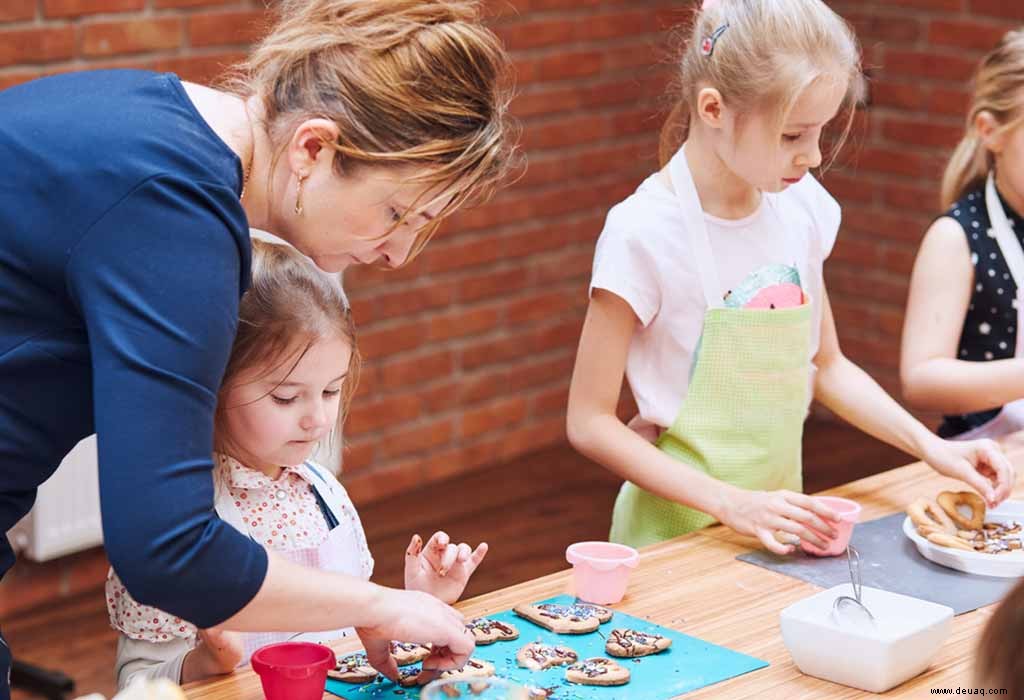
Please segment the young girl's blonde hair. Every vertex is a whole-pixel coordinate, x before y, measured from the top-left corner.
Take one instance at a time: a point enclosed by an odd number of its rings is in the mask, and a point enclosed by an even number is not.
[[[410,260],[423,248],[443,218],[468,201],[477,202],[487,199],[513,166],[516,128],[508,115],[509,58],[496,36],[481,24],[477,2],[470,0],[280,0],[278,22],[225,82],[226,87],[243,96],[257,95],[262,104],[266,130],[276,147],[275,164],[295,126],[309,118],[330,118],[341,130],[338,140],[323,142],[342,156],[336,159],[339,174],[350,174],[360,166],[406,165],[424,169],[418,178],[431,200],[414,202],[414,208],[444,201],[446,206],[432,224],[423,229],[409,256]]]
[[[982,142],[975,126],[976,116],[983,111],[991,113],[999,123],[998,132],[1005,132],[1020,124],[1024,116],[1024,30],[1007,32],[996,47],[983,59],[975,78],[975,89],[966,120],[966,133],[956,148],[945,170],[941,190],[941,206],[946,210],[967,191],[981,184],[994,164],[991,154]]]
[[[291,247],[253,239],[251,284],[240,300],[238,328],[219,394],[215,418],[215,445],[219,452],[231,443],[225,431],[225,412],[234,407],[225,405],[228,392],[236,385],[243,372],[258,372],[250,381],[257,381],[284,366],[293,368],[315,342],[337,338],[345,341],[352,351],[342,389],[338,428],[344,423],[358,382],[361,360],[356,344],[355,328],[343,289],[337,276],[322,272],[314,264]]]
[[[741,115],[767,109],[777,119],[780,133],[783,120],[803,90],[818,78],[835,75],[849,82],[837,123],[840,131],[833,141],[828,164],[845,141],[851,127],[856,105],[862,98],[865,89],[857,40],[848,24],[820,0],[706,0],[704,8],[696,11],[685,42],[676,81],[677,102],[662,131],[659,151],[662,164],[666,163],[687,138],[699,91],[705,87],[713,87],[721,93],[725,103]]]

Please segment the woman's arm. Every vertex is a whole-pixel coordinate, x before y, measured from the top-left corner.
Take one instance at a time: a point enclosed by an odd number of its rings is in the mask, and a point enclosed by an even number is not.
[[[815,360],[818,370],[815,382],[815,396],[821,403],[854,426],[883,441],[928,462],[938,473],[967,482],[994,505],[1008,497],[1015,482],[1014,470],[997,446],[989,440],[962,442],[945,441],[936,436],[900,406],[866,373],[842,354],[828,297],[826,292],[822,301],[823,307],[820,348]]]
[[[950,414],[960,414],[992,409],[1024,397],[1024,357],[982,362],[964,361],[957,358],[957,350],[974,283],[974,272],[964,232],[955,219],[944,217],[935,221],[924,238],[913,271],[903,333],[900,371],[903,394],[909,404],[921,409],[935,410]]]
[[[628,303],[616,295],[601,289],[595,289],[586,315],[570,389],[567,422],[568,439],[577,450],[642,488],[658,496],[705,512],[743,534],[757,536],[767,548],[782,554],[792,551],[792,547],[782,545],[774,537],[774,530],[782,530],[824,546],[825,542],[814,532],[829,533],[833,531],[820,517],[832,517],[832,512],[802,494],[750,492],[713,478],[674,459],[637,435],[619,420],[616,413],[628,351],[637,319]]]

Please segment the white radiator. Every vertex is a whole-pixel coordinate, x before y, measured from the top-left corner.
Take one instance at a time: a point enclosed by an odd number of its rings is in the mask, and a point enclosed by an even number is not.
[[[97,466],[96,437],[92,435],[81,441],[65,458],[54,474],[40,486],[34,508],[8,534],[13,547],[21,555],[36,561],[45,561],[102,544],[102,529],[100,513]]]
[[[13,547],[20,555],[36,561],[45,561],[103,544],[98,488],[96,436],[92,435],[80,442],[65,458],[55,473],[40,486],[34,508],[8,534]],[[336,474],[340,471],[340,437],[335,440],[335,449],[331,450],[325,441],[312,457]]]

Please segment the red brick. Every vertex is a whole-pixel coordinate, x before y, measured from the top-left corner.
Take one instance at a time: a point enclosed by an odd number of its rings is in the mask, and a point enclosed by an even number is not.
[[[58,27],[60,28],[23,29],[0,31],[0,66],[19,64],[45,63],[72,58],[74,48],[74,31],[72,27]]]
[[[837,328],[841,328],[860,331],[874,328],[876,324],[876,312],[873,305],[842,300],[832,296],[830,302]]]
[[[580,291],[579,299],[585,302],[587,291],[585,282],[589,280],[591,273],[593,261],[593,250],[588,248],[584,250],[569,250],[554,257],[538,264],[537,282],[545,285],[570,280],[584,281],[582,285],[571,287]]]
[[[967,90],[935,87],[928,96],[928,112],[934,114],[957,116],[966,116],[972,96]]]
[[[903,312],[891,309],[883,309],[879,311],[879,328],[885,333],[897,339],[901,335],[903,326],[904,316]]]
[[[374,321],[397,317],[407,317],[426,310],[446,307],[453,301],[455,288],[453,283],[434,283],[425,284],[398,292],[387,294],[378,293],[373,295],[371,304],[373,311],[367,321]]]
[[[952,11],[964,9],[965,0],[887,0],[887,4],[893,6],[900,6],[934,11],[939,10],[948,10]]]
[[[516,65],[517,82],[522,85],[543,81],[558,81],[597,75],[602,71],[603,55],[601,51],[585,50],[587,51],[561,51],[554,55],[540,58],[519,60]]]
[[[884,70],[891,75],[930,78],[947,81],[966,80],[972,76],[976,67],[976,60],[960,55],[951,55],[934,52],[887,49],[885,53]]]
[[[576,38],[583,41],[613,39],[654,32],[658,31],[659,27],[656,23],[656,19],[648,8],[602,13],[588,17],[586,21],[576,23]]]
[[[519,392],[532,387],[558,380],[567,380],[571,375],[575,359],[575,347],[567,347],[559,356],[523,366],[518,366],[509,370],[504,379],[508,391]]]
[[[856,239],[850,236],[840,236],[829,259],[832,262],[843,262],[865,267],[869,269],[880,264],[880,251],[877,242]]]
[[[382,439],[378,449],[382,457],[389,457],[404,456],[448,444],[451,440],[454,432],[453,421],[449,419],[443,419],[403,429]]]
[[[521,422],[526,416],[528,405],[526,399],[522,397],[511,397],[477,408],[464,411],[461,422],[461,435],[465,438],[470,438],[513,426]]]
[[[353,404],[352,410],[346,425],[346,434],[354,436],[360,435],[370,431],[406,423],[418,417],[421,411],[420,402],[414,393],[405,393],[373,401],[364,401]]]
[[[418,389],[425,413],[433,415],[446,412],[459,406],[459,383],[452,381],[448,381],[422,389]]]
[[[963,127],[945,124],[939,124],[932,120],[903,119],[895,117],[888,117],[883,124],[883,133],[885,138],[899,145],[912,144],[924,146],[951,147],[958,143],[963,134]]]
[[[571,307],[572,299],[565,291],[555,291],[551,292],[542,292],[514,302],[509,304],[507,316],[509,323],[522,324],[538,320],[550,320],[558,317]]]
[[[564,385],[544,390],[532,398],[530,404],[530,415],[535,418],[555,414],[559,414],[565,416],[567,409],[568,393],[569,389],[567,380]]]
[[[156,9],[175,8],[184,8],[214,6],[232,4],[237,0],[154,0]]]
[[[342,473],[340,477],[344,478],[354,473],[366,470],[374,464],[375,448],[380,439],[375,436],[357,440],[346,440],[343,448],[341,460],[342,466]]]
[[[994,47],[1006,32],[1007,28],[1004,24],[991,23],[963,20],[944,20],[936,19],[929,24],[928,41],[934,44],[955,46],[986,51]]]
[[[245,52],[226,52],[220,53],[162,59],[156,62],[155,70],[159,71],[176,73],[184,80],[202,84],[210,84],[223,74],[230,66],[239,62],[245,58]]]
[[[825,174],[821,182],[832,195],[843,202],[852,201],[871,203],[874,199],[876,188],[875,184],[867,178],[848,175],[832,170]]]
[[[973,16],[978,14],[1011,19],[1019,22],[1024,21],[1024,5],[1014,0],[969,0],[970,11]]]
[[[874,275],[869,275],[867,270],[859,269],[847,270],[834,266],[826,267],[826,277],[830,295],[834,295],[838,298],[879,301],[892,305],[901,305],[905,303],[908,287],[908,279],[902,279],[898,281]]]
[[[404,462],[386,464],[366,472],[358,473],[351,478],[344,478],[343,483],[356,506],[372,503],[407,491],[419,485],[422,480],[422,474],[417,460],[408,460]]]
[[[370,358],[378,358],[419,347],[426,335],[427,327],[425,323],[419,320],[391,326],[361,331],[359,335],[359,346],[364,356]]]
[[[926,174],[928,170],[925,160],[918,155],[904,150],[896,151],[891,148],[871,147],[867,147],[859,149],[853,149],[851,159],[858,177],[863,176],[861,171],[871,171],[918,177]]]
[[[190,45],[196,47],[237,44],[250,44],[261,38],[267,31],[267,18],[264,12],[256,11],[223,12],[214,14],[196,14],[188,18],[187,27]]]
[[[890,239],[915,242],[919,241],[928,225],[929,217],[918,215],[907,215],[903,212],[894,213],[888,210],[884,211],[869,211],[855,207],[849,207],[843,214],[843,226],[883,240]]]
[[[518,331],[505,337],[472,342],[465,345],[461,351],[461,365],[464,370],[470,370],[507,361],[519,357],[522,352],[519,348],[530,348],[536,338],[535,331]]]
[[[936,214],[939,210],[939,197],[937,185],[929,187],[898,183],[891,183],[882,188],[884,203],[897,210],[906,211],[916,211],[928,214]]]
[[[521,267],[506,270],[485,272],[464,278],[459,281],[457,296],[460,302],[472,302],[499,296],[513,294],[525,288],[529,280],[528,271]]]
[[[0,23],[7,22],[30,20],[35,17],[36,9],[36,0],[5,0],[0,6]]]
[[[483,372],[475,373],[471,375],[463,375],[462,380],[459,384],[458,393],[459,402],[463,405],[468,405],[506,395],[515,390],[507,384],[507,371],[493,368],[486,368]]]
[[[854,25],[858,38],[865,43],[874,40],[879,40],[889,42],[915,42],[923,35],[923,24],[918,18],[889,15],[869,14],[849,14],[845,18]]]
[[[422,255],[423,259],[420,265],[421,271],[434,273],[447,272],[463,268],[468,268],[496,262],[502,259],[501,247],[490,237],[486,237],[458,241],[451,243],[436,243]]]
[[[574,32],[578,21],[574,19],[562,19],[540,18],[538,19],[526,19],[522,21],[500,25],[494,28],[496,32],[510,50],[519,50],[537,47],[562,44],[571,38]]]
[[[172,49],[180,46],[182,39],[182,26],[180,18],[170,18],[101,22],[87,25],[83,28],[82,41],[82,51],[85,56],[94,57]]]
[[[457,338],[463,338],[483,334],[496,328],[502,320],[501,305],[491,305],[489,306],[451,311],[430,319],[427,339],[431,342],[442,342]]]
[[[48,18],[58,18],[78,16],[91,14],[124,12],[143,9],[145,5],[145,0],[43,0],[43,15]]]
[[[409,390],[416,385],[428,382],[450,375],[454,370],[455,366],[453,353],[449,350],[441,350],[382,363],[379,367],[379,390],[405,389]]]
[[[883,79],[871,80],[869,86],[871,103],[871,107],[891,107],[910,110],[919,110],[925,105],[925,91],[919,84],[915,83],[896,82]]]
[[[566,441],[565,417],[560,415],[541,420],[536,422],[532,421],[525,426],[517,429],[504,436],[501,442],[501,459],[507,461],[528,453]]]
[[[542,126],[535,126],[524,134],[523,147],[530,151],[566,146],[590,142],[606,138],[612,134],[610,121],[592,114],[582,114],[554,120]]]

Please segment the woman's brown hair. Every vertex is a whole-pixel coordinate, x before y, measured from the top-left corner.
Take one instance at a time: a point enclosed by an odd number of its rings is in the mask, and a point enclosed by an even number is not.
[[[351,174],[358,166],[416,166],[429,201],[415,201],[413,211],[435,202],[445,202],[441,215],[423,229],[408,258],[418,255],[443,218],[464,204],[487,200],[515,165],[516,127],[508,115],[510,61],[498,38],[481,23],[478,3],[471,0],[280,0],[278,21],[227,81],[225,86],[242,96],[256,95],[262,104],[264,127],[278,151],[278,159],[291,129],[310,117],[330,119],[339,127],[339,139],[324,143],[338,152],[338,172]]]
[[[975,686],[1001,690],[1010,698],[1024,697],[1024,582],[1017,585],[998,606],[985,627],[975,658]]]

